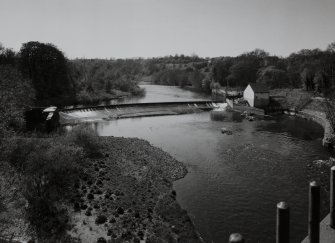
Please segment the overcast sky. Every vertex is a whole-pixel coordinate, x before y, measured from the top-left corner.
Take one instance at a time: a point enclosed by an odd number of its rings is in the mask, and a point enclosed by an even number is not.
[[[256,48],[261,48],[273,54],[285,56],[304,48],[318,48],[325,49],[328,44],[335,41],[335,0],[0,0],[0,42],[5,46],[18,50],[23,42],[31,41],[50,42],[59,47],[69,58],[82,57],[91,58],[98,57],[102,58],[147,57],[171,55],[183,53],[189,55],[195,53],[201,56],[236,56],[246,51],[250,51]]]

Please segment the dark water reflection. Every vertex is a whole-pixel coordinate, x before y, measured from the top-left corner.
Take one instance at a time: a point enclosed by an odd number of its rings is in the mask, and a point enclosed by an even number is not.
[[[210,113],[201,113],[177,116],[152,117],[129,119],[95,123],[94,126],[99,135],[104,136],[112,135],[116,136],[135,137],[147,139],[154,145],[158,146],[186,164],[189,171],[186,177],[174,183],[178,201],[191,215],[199,232],[207,242],[226,242],[230,233],[235,232],[241,232],[247,237],[249,243],[258,242],[270,243],[275,241],[275,228],[276,204],[280,201],[287,201],[291,207],[291,242],[300,242],[307,233],[308,183],[310,179],[307,174],[307,163],[317,159],[325,159],[329,157],[329,153],[321,147],[321,141],[323,131],[322,127],[314,123],[299,119],[284,116],[271,119],[258,120],[253,122],[242,120],[239,114],[233,113],[226,113],[220,121],[210,119]],[[233,135],[223,135],[220,131],[223,126],[233,131]]]

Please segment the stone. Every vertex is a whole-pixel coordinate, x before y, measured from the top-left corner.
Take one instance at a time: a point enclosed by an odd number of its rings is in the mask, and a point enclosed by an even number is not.
[[[225,127],[224,127],[222,128],[221,129],[221,133],[224,134],[228,135],[232,135],[234,133],[232,131]]]
[[[105,224],[103,223],[107,222],[107,217],[104,215],[99,215],[96,219],[95,223],[98,225],[101,224]]]
[[[98,237],[97,243],[107,243],[107,240],[105,238],[101,237],[99,239]]]

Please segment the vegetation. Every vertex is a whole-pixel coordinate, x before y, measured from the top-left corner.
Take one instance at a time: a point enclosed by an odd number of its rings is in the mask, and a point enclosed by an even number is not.
[[[249,83],[261,83],[265,84],[271,88],[302,88],[308,91],[313,91],[325,94],[332,90],[335,85],[335,75],[334,71],[335,65],[335,58],[334,43],[331,43],[325,51],[319,49],[309,50],[304,49],[285,58],[275,56],[271,56],[263,50],[256,50],[233,58],[229,57],[218,58],[214,59],[212,73],[214,82],[218,82],[221,86],[244,87]]]
[[[96,160],[89,168],[99,177],[94,192],[81,188],[88,200],[98,200],[95,195],[101,195],[102,180],[108,181],[100,171],[106,165],[96,166],[100,161],[109,157],[108,151],[101,151],[100,141],[94,133],[86,128],[78,127],[65,136],[57,134],[39,137],[35,134],[22,134],[24,123],[24,110],[35,105],[61,105],[79,102],[94,102],[130,94],[139,95],[143,93],[137,82],[145,77],[157,84],[176,85],[183,87],[191,85],[198,90],[209,92],[212,87],[242,87],[254,82],[266,84],[271,88],[300,88],[321,94],[327,98],[329,111],[334,111],[332,100],[335,86],[335,43],[330,44],[326,50],[302,50],[285,58],[270,55],[264,51],[258,49],[236,57],[200,58],[195,55],[191,56],[177,55],[158,58],[117,60],[85,59],[68,60],[62,52],[54,45],[35,42],[24,43],[18,54],[0,45],[0,148],[1,152],[0,157],[0,238],[12,238],[15,234],[9,230],[18,223],[7,219],[18,218],[17,214],[24,212],[20,217],[26,219],[34,235],[41,241],[56,241],[64,237],[69,221],[69,210],[75,202],[75,209],[79,209],[78,189],[82,174],[86,174],[88,160]],[[114,171],[109,169],[110,175],[126,176],[124,161],[131,162],[135,155],[129,151],[128,155],[118,144],[113,144],[115,156],[122,154],[128,159],[118,161]],[[176,225],[175,218],[169,218],[163,202],[154,215],[159,215],[172,225]],[[157,181],[161,180],[163,169],[158,166],[151,172],[153,177],[157,176]],[[118,208],[117,214],[127,214],[139,218],[139,213]],[[97,222],[105,223],[106,219],[102,214]],[[140,177],[139,169],[134,170],[134,178]],[[154,195],[158,198],[160,192],[158,188]],[[147,162],[144,156],[138,163]],[[124,176],[123,180],[128,183],[129,177]],[[170,187],[166,184],[164,191],[168,191]],[[117,185],[117,178],[110,178]],[[86,182],[92,182],[85,177]],[[87,208],[87,214],[92,213]],[[172,175],[168,179],[172,181]],[[157,184],[162,186],[164,182]],[[176,215],[180,213],[178,208]],[[167,166],[162,162],[162,166]]]
[[[77,100],[78,103],[92,103],[101,100],[108,100],[119,96],[132,94],[135,95],[143,95],[144,91],[138,87],[137,83],[142,74],[142,65],[140,60],[108,60],[94,59],[90,60],[84,59],[77,59],[70,62],[70,66],[71,76],[74,80]]]
[[[18,54],[19,67],[24,77],[29,78],[32,82],[36,91],[36,98],[40,105],[47,105],[72,101],[74,97],[74,85],[69,75],[68,62],[63,53],[53,45],[36,42],[29,42],[23,44],[19,53]]]
[[[33,87],[32,82],[28,79],[24,78],[18,69],[16,64],[16,60],[15,53],[9,49],[4,48],[0,44],[0,88],[1,92],[0,99],[0,138],[10,134],[14,130],[20,130],[25,121],[23,116],[24,110],[33,104],[35,96],[35,91]]]

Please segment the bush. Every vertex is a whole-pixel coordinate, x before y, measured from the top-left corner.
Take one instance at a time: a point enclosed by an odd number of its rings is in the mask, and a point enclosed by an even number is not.
[[[22,192],[28,203],[26,214],[28,220],[33,230],[37,235],[39,239],[45,239],[55,236],[62,237],[67,225],[68,220],[68,216],[66,208],[61,206],[60,202],[65,202],[64,200],[71,196],[73,191],[73,185],[79,180],[79,176],[82,172],[82,168],[80,163],[83,157],[83,149],[72,144],[64,143],[64,141],[55,138],[49,139],[44,139],[25,138],[16,141],[10,150],[6,151],[10,164],[21,174],[22,180]]]
[[[101,224],[105,224],[103,223],[107,222],[107,217],[104,215],[99,215],[96,219],[95,223],[98,225]]]
[[[139,96],[144,96],[145,94],[145,89],[138,87],[140,86],[135,86],[132,90],[132,92],[130,92],[134,95]]]
[[[82,147],[86,155],[90,157],[100,156],[101,155],[100,150],[100,145],[99,140],[97,135],[92,129],[87,126],[78,126],[73,129],[68,135],[68,137],[70,141],[78,146]]]

